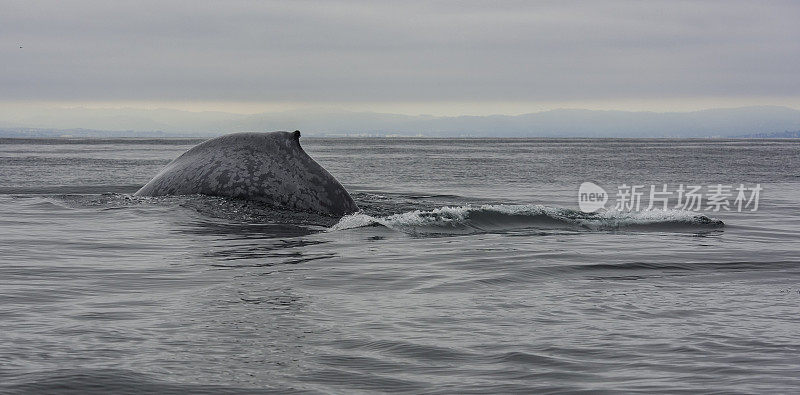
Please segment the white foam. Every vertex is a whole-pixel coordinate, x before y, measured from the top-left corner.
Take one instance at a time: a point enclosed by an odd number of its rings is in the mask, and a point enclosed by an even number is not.
[[[329,228],[329,231],[335,231],[358,228],[363,227],[370,226],[374,224],[379,223],[377,218],[361,213],[356,213],[348,215],[341,218],[338,223]]]
[[[344,217],[329,230],[333,231],[378,225],[402,231],[442,231],[473,228],[480,229],[485,225],[502,226],[505,222],[509,227],[522,225],[535,226],[543,221],[595,230],[664,224],[678,224],[693,225],[714,224],[721,225],[721,221],[711,219],[695,212],[676,210],[649,210],[632,212],[612,210],[589,214],[569,209],[536,205],[488,205],[468,206],[446,206],[430,210],[418,210],[382,217],[375,217],[361,213],[352,214]]]

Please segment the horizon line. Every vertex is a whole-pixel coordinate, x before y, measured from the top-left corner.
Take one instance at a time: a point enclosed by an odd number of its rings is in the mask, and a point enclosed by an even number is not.
[[[346,102],[333,103],[311,102],[254,102],[168,101],[16,101],[0,100],[0,113],[23,111],[33,112],[59,110],[85,110],[176,111],[194,113],[221,113],[235,115],[251,115],[307,112],[320,114],[343,113],[362,113],[441,117],[480,116],[513,116],[542,113],[561,110],[579,110],[617,112],[663,113],[689,113],[710,110],[747,108],[752,107],[781,107],[800,111],[800,98],[792,98],[787,100],[719,100],[697,101],[691,103],[669,100],[638,100],[634,103],[603,101],[604,102],[576,101],[543,103],[537,102],[500,102],[496,101],[478,102],[394,102],[372,103]]]

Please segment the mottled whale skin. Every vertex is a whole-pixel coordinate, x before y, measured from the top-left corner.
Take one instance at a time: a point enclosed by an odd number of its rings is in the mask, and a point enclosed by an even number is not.
[[[149,182],[136,192],[134,196],[154,196],[199,194],[237,198],[262,202],[275,207],[296,211],[313,212],[326,215],[341,216],[358,211],[357,205],[341,184],[302,149],[299,142],[300,132],[245,133],[234,133],[208,140],[192,148],[171,162]]]

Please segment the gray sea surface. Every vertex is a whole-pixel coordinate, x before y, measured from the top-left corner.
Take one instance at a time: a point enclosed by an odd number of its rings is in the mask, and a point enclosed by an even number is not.
[[[137,139],[0,139],[0,392],[21,393],[291,393],[423,392],[427,393],[596,392],[659,392],[792,393],[800,391],[800,140],[469,139],[303,139],[302,147],[349,190],[363,211],[341,219],[291,213],[243,201],[201,196],[142,198],[131,195],[170,161],[201,140]],[[578,186],[588,180],[601,186],[613,197],[621,185],[663,186],[700,185],[761,186],[758,210],[680,211],[673,196],[668,210],[614,211],[588,214],[578,211]]]

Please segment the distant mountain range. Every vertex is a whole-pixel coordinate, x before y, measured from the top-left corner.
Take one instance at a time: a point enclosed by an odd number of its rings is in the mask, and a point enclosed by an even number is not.
[[[749,138],[764,139],[787,138],[796,138],[800,139],[800,130],[796,131],[790,131],[767,133],[755,133],[737,136],[731,136],[737,138]]]
[[[133,109],[88,109],[82,108],[54,109],[35,114],[16,115],[0,114],[0,137],[35,137],[71,136],[80,137],[202,137],[240,131],[301,130],[307,136],[415,136],[438,137],[712,137],[797,138],[800,127],[800,111],[786,107],[772,106],[760,106],[724,109],[714,109],[691,112],[644,112],[562,109],[519,115],[453,116],[408,115],[362,112],[298,111],[246,115],[218,112],[194,112],[164,109],[153,110]]]

